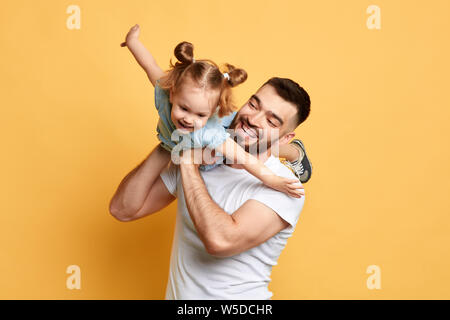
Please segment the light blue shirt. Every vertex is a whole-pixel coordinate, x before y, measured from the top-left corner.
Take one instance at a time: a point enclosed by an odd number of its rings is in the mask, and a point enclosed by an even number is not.
[[[218,109],[207,121],[204,127],[189,133],[189,140],[192,144],[182,144],[182,149],[196,147],[206,147],[213,149],[222,144],[231,135],[226,130],[229,126],[237,113],[236,111],[227,116],[221,118],[217,116]],[[184,139],[183,143],[187,140],[185,135],[179,135],[178,139],[172,140],[172,134],[176,129],[176,128],[171,119],[171,115],[172,105],[169,98],[169,93],[161,88],[157,80],[155,87],[155,105],[159,115],[159,120],[157,126],[157,136],[161,143],[163,148],[170,152],[178,144]],[[206,171],[215,167],[223,161],[223,157],[214,164],[210,165],[201,165],[199,169]]]

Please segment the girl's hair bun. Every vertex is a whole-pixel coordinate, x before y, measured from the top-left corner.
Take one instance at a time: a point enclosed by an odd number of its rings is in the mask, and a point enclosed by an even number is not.
[[[194,47],[192,43],[184,41],[183,41],[176,46],[174,50],[174,54],[177,59],[183,64],[191,64],[193,61],[193,51]]]
[[[234,87],[246,81],[247,77],[247,72],[244,70],[240,68],[236,68],[232,65],[230,64],[226,64],[227,72],[229,74],[230,78],[228,81],[231,87]]]
[[[217,64],[209,59],[203,59],[195,60],[193,51],[194,47],[192,43],[184,41],[178,44],[174,50],[174,55],[178,61],[174,64],[170,60],[170,68],[160,80],[159,85],[163,90],[171,90],[175,94],[186,77],[188,77],[201,88],[205,88],[209,90],[217,90],[219,93],[219,102],[218,100],[219,109],[218,116],[222,117],[227,115],[234,111],[236,107],[232,100],[232,88],[246,81],[247,77],[247,72],[230,64],[225,64],[226,73],[228,73],[228,77],[225,77]]]

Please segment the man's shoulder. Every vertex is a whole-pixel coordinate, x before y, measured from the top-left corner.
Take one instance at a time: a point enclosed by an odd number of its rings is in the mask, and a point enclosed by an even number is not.
[[[295,227],[304,204],[304,195],[300,198],[296,198],[279,191],[273,189],[263,184],[260,184],[251,198],[260,202],[267,206],[277,213],[280,217],[291,225],[289,232],[292,232]],[[277,175],[287,178],[298,179],[292,171],[280,162],[279,158],[272,156],[264,164]],[[301,186],[301,181],[297,181]]]
[[[287,178],[298,179],[292,171],[280,161],[280,159],[272,155],[269,158],[266,162],[265,165],[275,173],[276,175],[285,177]]]
[[[260,184],[257,192],[263,194],[269,198],[272,196],[279,201],[283,202],[290,203],[295,206],[302,204],[304,200],[304,196],[300,198],[296,198],[288,195],[284,193],[273,189],[273,188],[269,187],[264,184]],[[264,163],[275,175],[296,180],[297,180],[299,185],[302,185],[301,181],[297,178],[293,172],[280,161],[277,157],[272,156]]]

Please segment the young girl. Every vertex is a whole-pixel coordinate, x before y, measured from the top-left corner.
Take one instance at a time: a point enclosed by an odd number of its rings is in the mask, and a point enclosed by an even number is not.
[[[155,103],[160,117],[157,126],[158,137],[162,147],[174,155],[175,148],[207,147],[211,149],[236,163],[242,164],[246,170],[270,187],[294,197],[299,197],[304,194],[298,180],[281,177],[276,175],[255,157],[247,152],[232,139],[224,127],[235,115],[232,99],[231,88],[245,81],[247,77],[246,71],[227,64],[227,73],[222,73],[214,62],[205,59],[195,60],[193,56],[193,45],[187,42],[183,42],[177,45],[174,52],[178,62],[171,64],[171,68],[167,73],[161,70],[152,56],[138,39],[139,35],[139,25],[131,28],[126,37],[126,41],[120,45],[128,47],[140,65],[146,72],[155,89]],[[181,141],[172,141],[174,131],[180,135]],[[199,167],[203,170],[209,170],[218,164]]]

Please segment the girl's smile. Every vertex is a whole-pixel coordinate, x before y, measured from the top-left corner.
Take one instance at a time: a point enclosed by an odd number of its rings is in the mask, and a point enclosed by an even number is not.
[[[217,106],[218,94],[217,90],[206,90],[193,83],[190,79],[186,79],[184,82],[176,92],[170,92],[170,101],[172,104],[171,119],[177,129],[184,131],[193,131],[204,127],[208,119],[211,115],[213,109]]]

